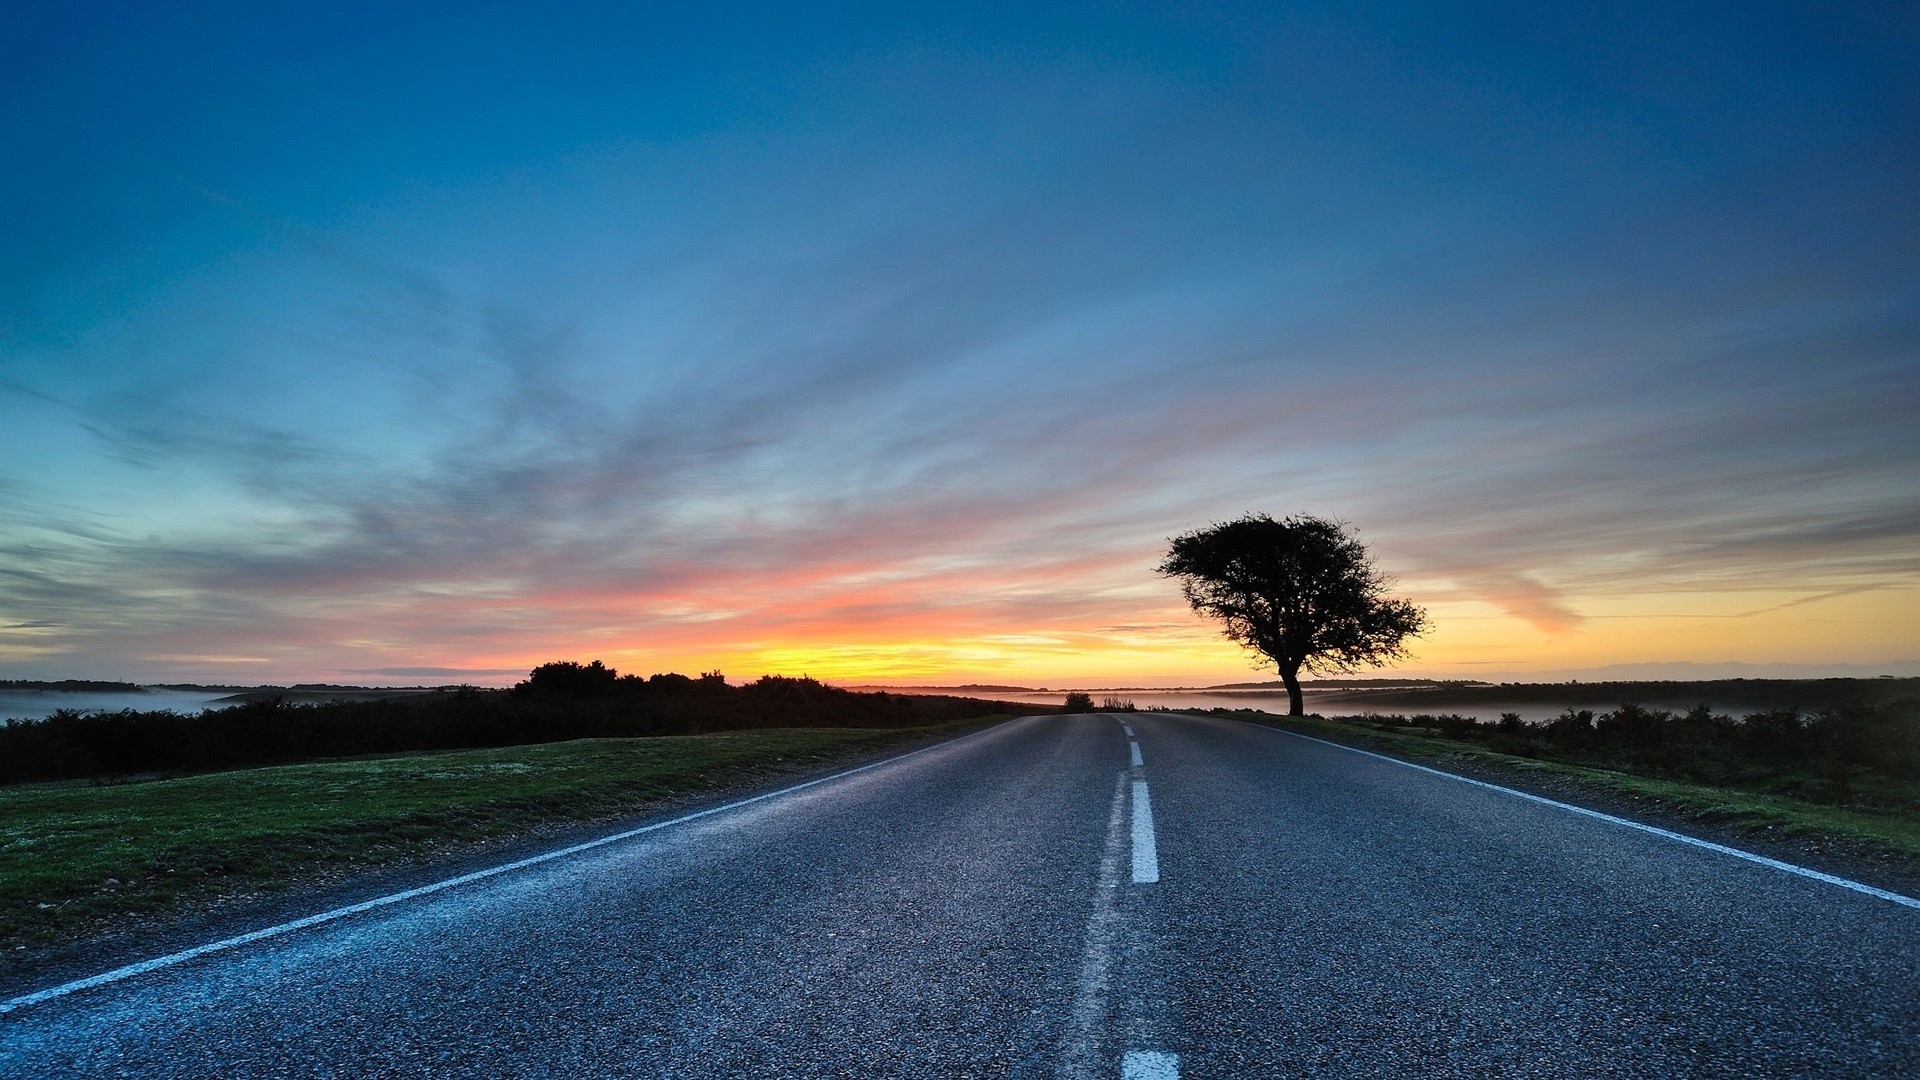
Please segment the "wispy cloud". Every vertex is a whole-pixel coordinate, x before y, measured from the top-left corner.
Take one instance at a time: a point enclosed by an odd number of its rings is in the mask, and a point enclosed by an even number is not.
[[[1169,535],[1251,509],[1344,516],[1424,603],[1489,605],[1514,627],[1507,640],[1583,641],[1615,603],[1665,593],[1769,593],[1757,620],[1920,581],[1911,221],[1897,183],[1915,155],[1879,91],[1807,80],[1744,99],[1716,80],[1651,100],[1567,71],[1454,83],[1433,73],[1539,56],[1526,26],[1489,25],[1471,55],[1402,56],[1265,11],[1189,42],[1124,21],[1045,49],[890,44],[765,60],[796,82],[778,106],[714,97],[708,123],[642,134],[604,109],[631,63],[559,80],[574,125],[439,141],[399,122],[425,108],[408,87],[349,127],[373,143],[402,130],[416,168],[289,140],[243,158],[190,154],[229,135],[134,141],[156,159],[77,203],[152,207],[113,232],[36,187],[17,202],[73,234],[10,288],[0,498],[0,613],[34,664],[100,665],[167,656],[261,656],[298,673],[502,675],[563,650],[870,660],[891,670],[1030,655],[1066,667],[1105,648],[1138,663],[1220,645],[1150,570]],[[1736,81],[1748,70],[1797,71],[1795,58],[1747,38],[1708,52],[1652,41]],[[89,99],[76,99],[63,130],[90,131]],[[1793,132],[1793,150],[1750,140],[1753,130]],[[1691,111],[1708,97],[1734,112],[1721,124]],[[1680,129],[1700,152],[1673,155]]]

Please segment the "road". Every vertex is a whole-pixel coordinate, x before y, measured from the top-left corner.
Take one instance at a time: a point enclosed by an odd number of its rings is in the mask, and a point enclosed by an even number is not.
[[[1535,801],[1262,727],[1165,713],[1021,719],[901,758],[516,869],[28,1003],[15,998],[0,1017],[0,1076],[210,1076],[845,1077],[1654,1076],[1920,1076],[1920,909]]]

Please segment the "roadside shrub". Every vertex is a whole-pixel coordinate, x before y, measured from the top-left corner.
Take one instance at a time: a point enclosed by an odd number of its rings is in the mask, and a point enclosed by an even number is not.
[[[1502,753],[1592,765],[1694,782],[1754,788],[1816,801],[1905,800],[1894,785],[1920,780],[1920,700],[1904,699],[1887,705],[1849,704],[1805,716],[1787,709],[1764,710],[1736,720],[1701,703],[1680,714],[1630,703],[1606,712],[1570,708],[1544,724],[1529,724],[1511,712],[1490,723],[1455,715],[1368,715],[1340,719],[1384,731],[1404,730],[1481,744]]]
[[[1774,709],[1747,715],[1739,725],[1738,735],[1743,748],[1753,756],[1775,764],[1799,760],[1805,753],[1806,733],[1805,726],[1797,710],[1785,709]]]
[[[1596,746],[1598,733],[1594,723],[1594,713],[1590,710],[1576,710],[1570,707],[1544,726],[1544,733],[1548,741],[1566,748],[1584,750]]]

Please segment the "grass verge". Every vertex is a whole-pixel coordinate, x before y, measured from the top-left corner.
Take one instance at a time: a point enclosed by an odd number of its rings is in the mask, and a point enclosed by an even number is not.
[[[899,745],[981,727],[998,716],[925,727],[898,729],[807,728],[747,730],[704,735],[607,739],[282,766],[99,786],[68,782],[0,788],[0,957],[23,955],[43,946],[80,941],[123,924],[202,905],[230,903],[374,868],[421,862],[482,842],[519,836],[545,827],[629,816],[677,797],[709,794],[876,754]]]
[[[1737,832],[1767,833],[1778,837],[1832,839],[1920,865],[1920,807],[1909,813],[1805,802],[1781,796],[1690,784],[1580,765],[1508,755],[1463,742],[1372,728],[1363,719],[1289,718],[1242,710],[1234,714],[1241,719],[1436,764],[1477,764],[1505,771],[1518,777],[1558,778],[1632,802],[1656,804],[1658,809]]]

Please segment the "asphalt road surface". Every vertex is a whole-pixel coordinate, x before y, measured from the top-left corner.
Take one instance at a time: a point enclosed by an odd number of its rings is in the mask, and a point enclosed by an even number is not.
[[[7,1001],[0,1017],[0,1076],[121,1076],[931,1077],[1588,1076],[1920,1076],[1920,908],[1269,728],[1213,719],[1137,714],[1028,718],[827,780],[655,827],[593,847],[92,985]]]

